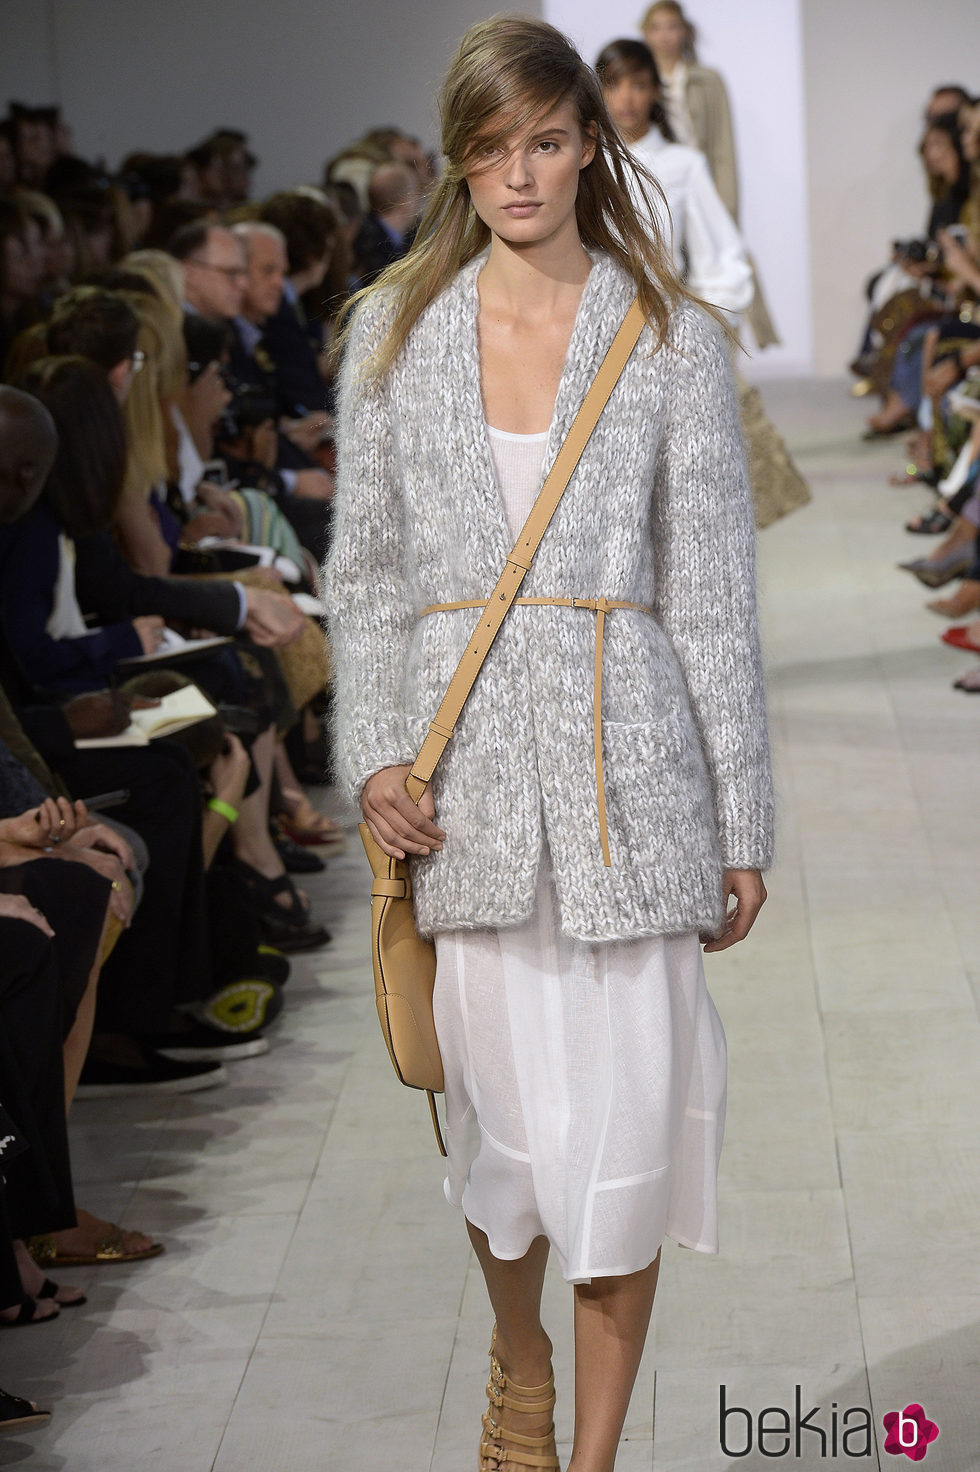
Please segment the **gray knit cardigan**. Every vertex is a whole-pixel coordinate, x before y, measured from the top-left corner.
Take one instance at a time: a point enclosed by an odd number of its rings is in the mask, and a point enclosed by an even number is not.
[[[618,610],[607,615],[601,705],[611,866],[602,863],[593,754],[594,613],[582,608],[514,607],[508,614],[433,780],[436,816],[448,836],[440,853],[412,861],[416,921],[420,931],[515,926],[530,915],[545,840],[549,848],[564,931],[587,942],[717,928],[723,920],[721,867],[767,868],[772,858],[773,801],[755,603],[753,518],[731,374],[722,337],[705,313],[685,302],[673,314],[667,343],[659,352],[646,329],[582,457],[521,589],[523,595],[617,598],[653,605],[654,615]],[[385,766],[412,761],[479,616],[472,610],[419,615],[426,604],[487,597],[512,545],[495,480],[482,406],[477,330],[480,258],[467,265],[420,317],[394,367],[380,382],[370,382],[360,367],[381,338],[388,308],[383,293],[362,305],[353,326],[338,398],[339,459],[334,541],[324,581],[335,663],[336,759],[345,794],[356,803],[367,777]],[[595,255],[573,330],[544,457],[546,473],[633,296],[632,282],[611,258]]]

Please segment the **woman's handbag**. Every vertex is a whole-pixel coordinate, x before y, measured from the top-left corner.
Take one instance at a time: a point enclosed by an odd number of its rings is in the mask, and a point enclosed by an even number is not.
[[[419,937],[414,920],[409,862],[385,855],[364,822],[358,827],[372,871],[372,953],[377,1007],[382,1032],[398,1078],[405,1085],[426,1090],[440,1152],[446,1154],[433,1095],[444,1090],[443,1068],[434,1023],[432,1001],[436,962],[434,942]],[[428,787],[488,652],[529,568],[539,544],[610,395],[647,321],[638,299],[630,307],[573,422],[467,646],[406,780],[406,789],[416,803]]]

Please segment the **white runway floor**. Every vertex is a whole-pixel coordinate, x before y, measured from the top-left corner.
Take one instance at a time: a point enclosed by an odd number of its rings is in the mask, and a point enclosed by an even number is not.
[[[929,1472],[980,1469],[980,1161],[978,819],[980,703],[950,687],[972,659],[938,644],[943,623],[923,608],[927,592],[893,564],[925,549],[899,527],[929,497],[884,484],[901,450],[856,442],[863,412],[837,383],[766,385],[765,398],[814,488],[814,504],[760,535],[760,573],[780,808],[779,861],[769,877],[771,899],[751,940],[727,956],[707,958],[708,982],[728,1034],[731,1078],[717,1259],[666,1247],[655,1321],[619,1460],[621,1472],[696,1472],[773,1466],[773,1457],[725,1455],[719,1444],[719,1387],[756,1419],[764,1407],[819,1407],[828,1447],[811,1431],[775,1465],[896,1467],[884,1448],[883,1414],[918,1401],[941,1431],[925,1458]],[[336,939],[318,958],[298,962],[269,1056],[237,1065],[226,1088],[167,1102],[79,1103],[72,1122],[79,1203],[165,1239],[167,1254],[145,1265],[64,1273],[87,1289],[90,1303],[49,1325],[0,1337],[0,1384],[54,1407],[45,1433],[0,1439],[0,1466],[63,1472],[474,1472],[491,1316],[457,1216],[445,1203],[423,1098],[396,1084],[375,1021],[366,934],[364,869],[356,841],[311,888]],[[570,1431],[570,1299],[560,1279],[547,1287],[548,1325],[555,1341],[563,1460]],[[871,1457],[832,1456],[832,1408],[867,1407],[876,1428]],[[744,1417],[732,1418],[729,1451],[745,1447]]]

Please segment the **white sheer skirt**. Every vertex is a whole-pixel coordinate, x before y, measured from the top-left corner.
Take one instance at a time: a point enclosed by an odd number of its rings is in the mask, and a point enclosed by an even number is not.
[[[435,1020],[445,1069],[448,1165],[446,1195],[488,1238],[495,1257],[519,1259],[539,1234],[549,1238],[566,1281],[636,1272],[652,1262],[666,1236],[693,1250],[717,1253],[717,1173],[725,1120],[727,1060],[724,1030],[706,986],[697,933],[590,945],[561,933],[551,872],[542,862],[534,914],[514,929],[446,932],[436,936]]]

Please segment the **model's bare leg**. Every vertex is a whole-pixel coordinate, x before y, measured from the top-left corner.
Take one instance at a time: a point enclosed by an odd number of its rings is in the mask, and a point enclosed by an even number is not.
[[[531,1387],[542,1386],[551,1376],[552,1344],[541,1323],[540,1304],[550,1244],[545,1237],[537,1237],[523,1258],[511,1262],[494,1258],[485,1234],[467,1221],[467,1229],[484,1276],[497,1324],[495,1354],[508,1379],[517,1385]],[[517,1443],[508,1443],[506,1429],[531,1437],[547,1434],[553,1420],[550,1412],[526,1413],[502,1407],[493,1414],[502,1428],[500,1439],[502,1445],[517,1448]],[[513,1400],[532,1399],[507,1390]]]
[[[613,1472],[618,1447],[651,1316],[660,1265],[660,1252],[649,1267],[628,1276],[600,1278],[575,1288],[574,1330],[575,1334],[575,1430],[572,1457],[565,1472]]]

